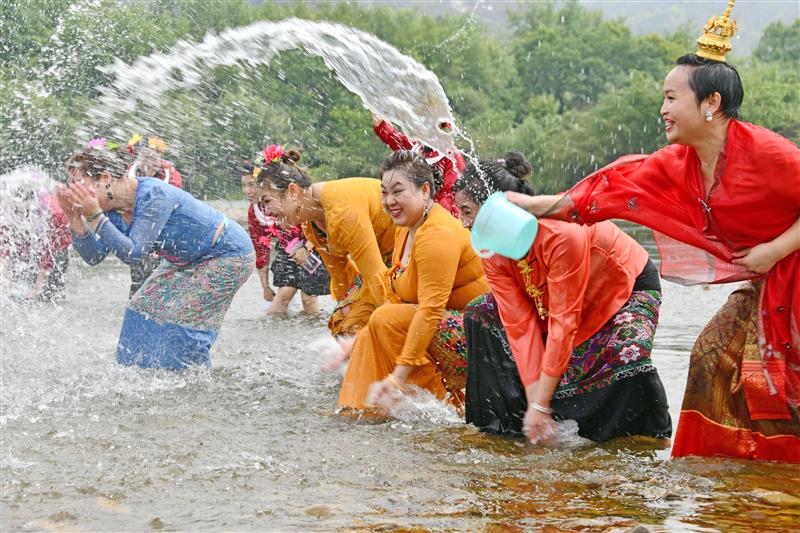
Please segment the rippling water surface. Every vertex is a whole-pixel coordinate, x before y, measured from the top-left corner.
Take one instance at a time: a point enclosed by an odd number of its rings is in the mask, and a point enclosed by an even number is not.
[[[114,259],[92,270],[74,261],[66,303],[58,307],[21,307],[2,297],[0,441],[2,445],[0,519],[2,530],[95,531],[99,530],[500,531],[625,531],[639,523],[657,531],[793,531],[800,520],[800,473],[796,466],[717,459],[668,460],[669,450],[648,439],[622,439],[598,446],[581,440],[567,423],[560,430],[560,442],[552,448],[530,447],[522,442],[486,436],[463,424],[451,409],[422,398],[397,421],[358,420],[334,414],[340,377],[321,374],[314,341],[327,335],[325,321],[301,316],[296,302],[289,320],[266,317],[260,304],[258,281],[254,275],[235,299],[213,353],[214,369],[175,373],[118,367],[113,355],[128,288],[128,271]],[[666,283],[654,358],[667,390],[674,422],[680,407],[691,345],[701,328],[726,297],[731,287],[689,288]]]

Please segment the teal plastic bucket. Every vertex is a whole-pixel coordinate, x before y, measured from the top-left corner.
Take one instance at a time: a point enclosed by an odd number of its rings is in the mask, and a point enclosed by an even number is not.
[[[535,216],[522,209],[509,201],[503,192],[494,192],[481,207],[474,221],[471,234],[472,244],[475,251],[480,257],[487,258],[497,254],[516,260],[520,259],[526,256],[538,233],[538,222]]]

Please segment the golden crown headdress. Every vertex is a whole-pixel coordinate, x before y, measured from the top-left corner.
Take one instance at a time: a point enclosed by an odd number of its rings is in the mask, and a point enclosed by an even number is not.
[[[732,50],[731,40],[736,31],[736,21],[730,19],[730,14],[736,0],[731,0],[722,16],[712,16],[704,27],[704,35],[697,40],[699,47],[697,55],[704,58],[716,61],[725,62],[725,55]]]

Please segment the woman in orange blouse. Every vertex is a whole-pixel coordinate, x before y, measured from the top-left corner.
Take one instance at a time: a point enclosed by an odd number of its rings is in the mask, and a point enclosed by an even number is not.
[[[386,295],[384,286],[387,260],[393,248],[395,227],[390,218],[381,208],[380,181],[368,178],[347,178],[328,182],[312,183],[306,171],[297,165],[301,157],[299,150],[290,150],[286,153],[276,144],[274,157],[266,163],[258,177],[262,206],[284,226],[302,225],[307,241],[307,248],[302,247],[295,252],[294,259],[301,264],[305,263],[313,249],[321,257],[331,277],[331,293],[338,304],[329,321],[329,328],[334,336],[355,335],[366,323],[373,310],[385,301]]]
[[[368,323],[356,338],[339,399],[339,406],[357,409],[375,405],[387,413],[399,395],[410,385],[421,387],[442,398],[448,390],[458,400],[462,393],[466,367],[462,312],[467,303],[488,289],[479,259],[471,248],[469,234],[449,212],[432,201],[437,188],[433,169],[418,155],[405,150],[392,153],[381,165],[383,204],[397,226],[392,268],[387,275],[387,303],[375,310]]]
[[[538,236],[527,254],[520,262],[496,255],[482,262],[492,293],[470,304],[465,319],[469,352],[469,370],[467,388],[467,420],[488,431],[514,434],[523,431],[533,444],[546,438],[553,431],[553,418],[577,420],[581,436],[597,441],[633,434],[667,437],[671,436],[671,422],[663,386],[649,358],[660,305],[660,284],[658,273],[645,250],[610,221],[589,227],[549,220],[540,220]],[[462,209],[462,221],[469,226],[481,204],[491,192],[508,190],[533,192],[523,177],[531,170],[521,153],[514,152],[497,161],[480,161],[481,174],[470,164],[456,187],[456,202]]]

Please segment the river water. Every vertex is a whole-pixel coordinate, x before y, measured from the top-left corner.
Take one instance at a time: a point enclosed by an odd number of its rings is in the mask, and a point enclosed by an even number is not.
[[[580,440],[567,423],[559,430],[560,441],[551,448],[532,447],[518,441],[486,436],[463,424],[452,410],[424,398],[395,421],[357,420],[334,413],[340,377],[320,373],[315,341],[327,335],[325,320],[300,316],[298,302],[293,302],[291,319],[267,318],[261,305],[258,280],[254,275],[235,298],[213,352],[214,369],[170,372],[116,366],[113,355],[128,289],[128,270],[114,258],[93,269],[73,260],[67,299],[61,306],[19,306],[1,297],[0,415],[1,475],[0,528],[4,531],[216,530],[235,531],[625,531],[640,523],[656,531],[794,531],[800,518],[800,472],[796,466],[721,459],[669,459],[669,450],[648,439],[620,439],[600,446]],[[692,343],[708,319],[724,301],[731,287],[688,288],[665,282],[662,312],[653,356],[667,390],[673,421],[677,421]]]

